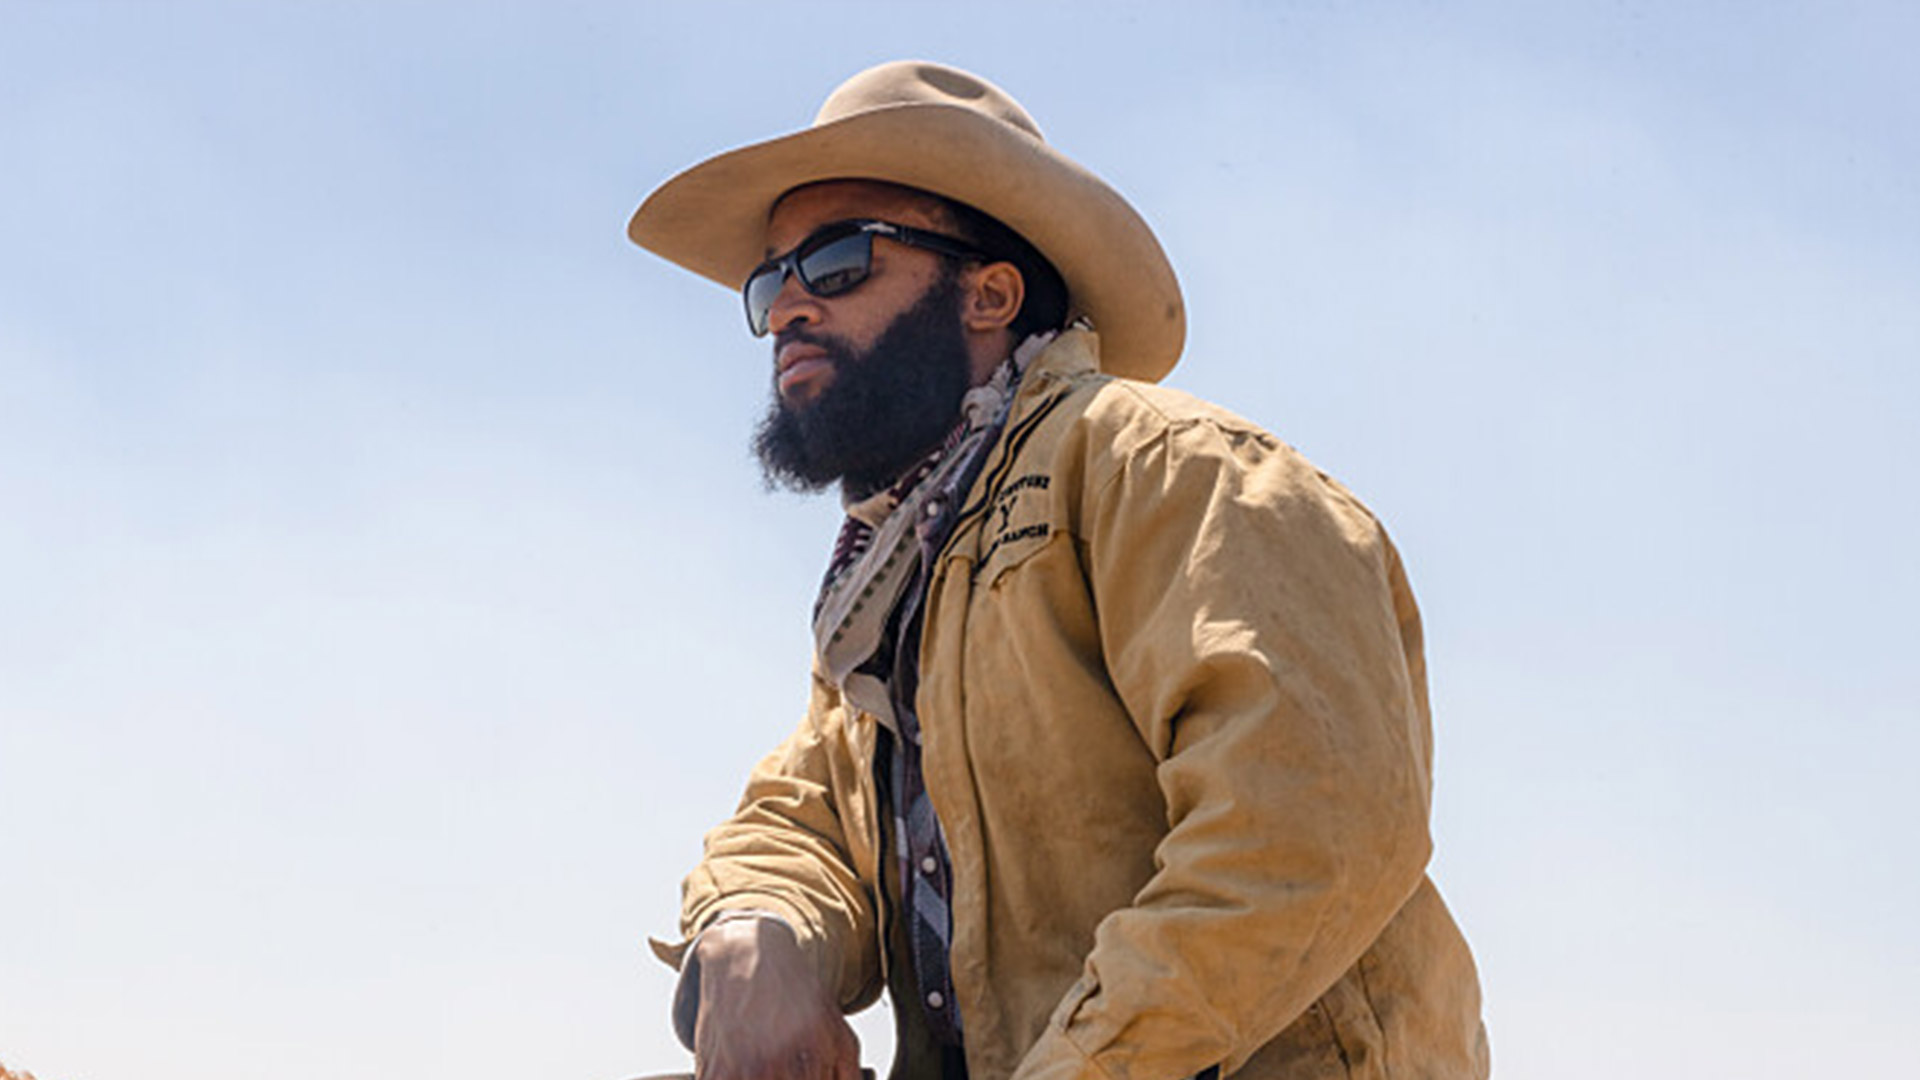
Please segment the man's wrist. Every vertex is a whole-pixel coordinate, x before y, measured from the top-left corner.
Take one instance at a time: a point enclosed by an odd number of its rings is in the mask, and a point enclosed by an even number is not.
[[[724,911],[706,924],[687,944],[672,1004],[672,1023],[676,1035],[689,1050],[694,1049],[701,993],[701,945],[711,932],[724,926],[750,921],[771,920],[792,931],[791,924],[779,914],[761,909],[735,909]]]

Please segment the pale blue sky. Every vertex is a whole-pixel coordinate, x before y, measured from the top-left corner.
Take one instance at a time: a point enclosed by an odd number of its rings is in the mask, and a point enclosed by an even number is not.
[[[1187,287],[1193,333],[1172,382],[1260,420],[1356,489],[1394,530],[1427,613],[1438,743],[1436,875],[1480,957],[1498,1074],[1518,1078],[1899,1076],[1920,998],[1916,641],[1920,375],[1920,8],[1892,3],[491,4],[0,1],[0,1062],[54,1079],[533,1075],[611,1080],[681,1063],[663,1016],[671,981],[641,943],[672,928],[677,882],[753,760],[791,727],[804,700],[807,606],[837,519],[832,502],[763,493],[744,443],[767,387],[765,346],[744,335],[736,297],[629,246],[624,219],[652,185],[704,155],[804,125],[836,82],[877,60],[920,55],[979,70],[1018,96],[1056,144],[1117,184],[1153,223]],[[884,1063],[884,1025],[867,1021],[868,1059]]]

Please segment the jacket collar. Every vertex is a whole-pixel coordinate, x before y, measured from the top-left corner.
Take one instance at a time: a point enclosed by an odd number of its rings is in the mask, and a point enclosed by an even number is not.
[[[1099,369],[1099,335],[1094,331],[1078,324],[1061,332],[1035,359],[1029,371],[1029,376],[1064,378],[1096,373]],[[1029,378],[1029,384],[1036,380]]]

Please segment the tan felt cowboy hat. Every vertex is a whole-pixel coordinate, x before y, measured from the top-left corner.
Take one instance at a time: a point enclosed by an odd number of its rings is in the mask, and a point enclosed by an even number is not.
[[[1119,375],[1157,381],[1175,365],[1184,344],[1185,312],[1176,275],[1148,225],[1115,189],[1047,144],[1028,112],[1001,89],[972,74],[927,61],[895,61],[860,72],[831,93],[809,129],[721,154],[683,171],[651,193],[630,220],[629,235],[635,243],[713,281],[737,289],[765,258],[764,235],[769,212],[781,195],[804,184],[831,179],[875,179],[910,186],[964,202],[1010,226],[1046,255],[1066,281],[1074,314],[1088,317],[1101,335],[1102,367]]]

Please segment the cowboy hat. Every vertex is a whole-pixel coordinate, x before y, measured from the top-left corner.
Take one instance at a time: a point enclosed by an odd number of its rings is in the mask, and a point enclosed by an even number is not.
[[[1028,240],[1051,261],[1067,283],[1072,314],[1086,316],[1101,334],[1102,368],[1119,375],[1155,381],[1174,367],[1185,341],[1185,309],[1175,273],[1148,225],[1115,189],[1047,144],[1029,114],[1003,90],[968,72],[925,61],[895,61],[862,71],[835,89],[806,130],[720,154],[677,174],[651,193],[631,218],[628,234],[635,243],[689,270],[734,289],[766,258],[764,243],[769,212],[781,195],[805,184],[834,179],[873,179],[905,185],[962,202],[1001,221]]]

